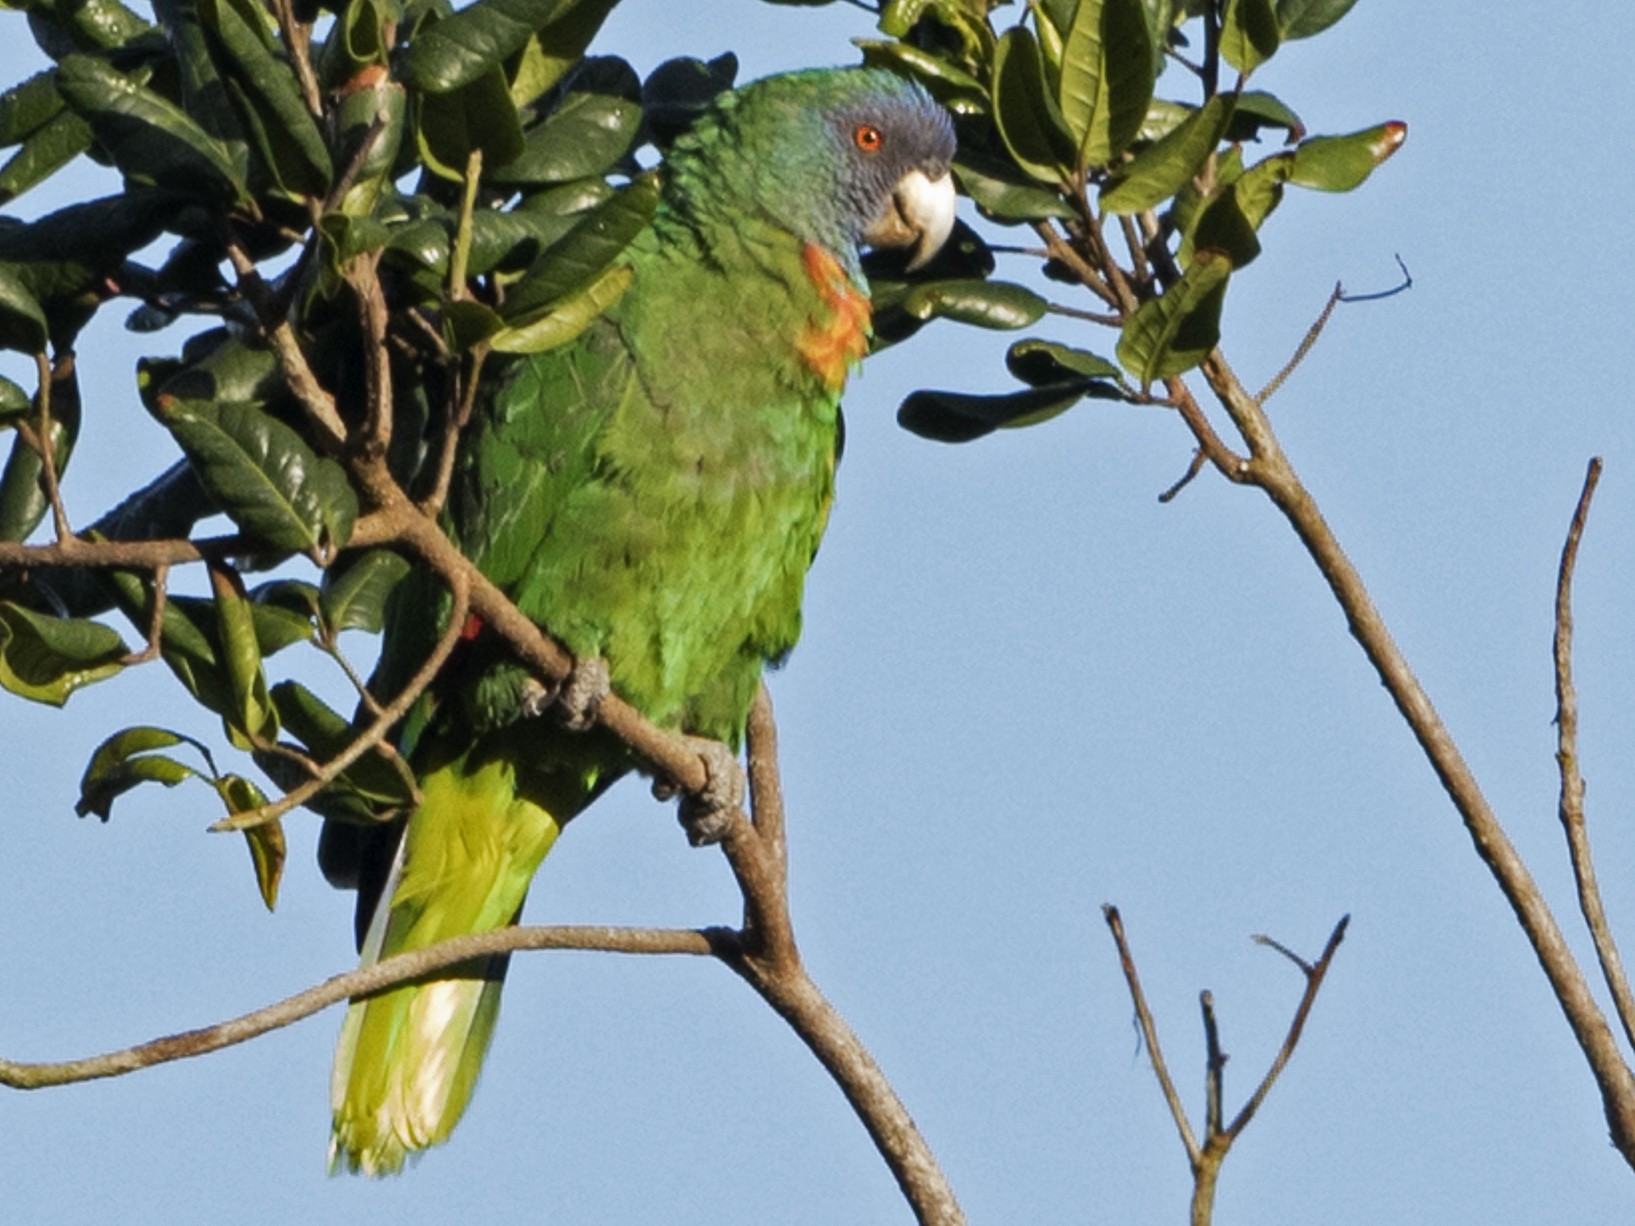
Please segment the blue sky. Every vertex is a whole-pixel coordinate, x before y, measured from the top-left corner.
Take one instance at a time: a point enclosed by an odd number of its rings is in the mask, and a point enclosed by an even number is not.
[[[1206,474],[1169,506],[1155,499],[1187,466],[1190,438],[1165,411],[1088,403],[1047,425],[948,448],[899,431],[893,409],[917,385],[1001,390],[1006,341],[941,324],[870,365],[851,388],[839,503],[809,590],[806,639],[773,683],[784,745],[795,925],[812,973],[879,1058],[938,1154],[973,1222],[1174,1223],[1186,1213],[1186,1165],[1137,1037],[1099,905],[1120,904],[1174,1071],[1196,1119],[1203,1106],[1198,989],[1213,989],[1228,1051],[1228,1105],[1242,1101],[1279,1042],[1302,985],[1297,971],[1247,938],[1264,931],[1312,957],[1342,912],[1354,920],[1295,1060],[1224,1170],[1216,1222],[1610,1223],[1630,1216],[1632,1176],[1608,1145],[1592,1083],[1519,932],[1308,560],[1265,498]],[[1287,47],[1258,77],[1322,133],[1406,120],[1407,146],[1352,196],[1290,195],[1227,303],[1227,352],[1252,387],[1281,367],[1338,279],[1360,292],[1394,284],[1398,252],[1415,275],[1411,293],[1345,309],[1270,409],[1279,433],[1582,953],[1556,813],[1549,638],[1555,560],[1589,455],[1608,461],[1580,565],[1577,607],[1583,758],[1606,902],[1625,936],[1635,936],[1635,664],[1626,631],[1635,608],[1635,436],[1626,384],[1632,335],[1629,129],[1635,10],[1601,3],[1450,5],[1365,0],[1329,35]],[[732,974],[711,963],[539,953],[517,960],[483,1086],[453,1141],[395,1182],[333,1180],[322,1173],[335,1011],[227,1053],[96,1084],[0,1098],[0,1205],[14,1222],[266,1222],[865,1223],[909,1220],[863,1131],[808,1053]],[[277,914],[260,907],[240,840],[204,834],[215,802],[202,788],[127,796],[107,827],[71,814],[82,763],[106,732],[139,719],[215,735],[157,665],[77,695],[64,712],[0,701],[9,783],[0,838],[0,1052],[18,1059],[65,1059],[252,1009],[351,964],[349,903],[312,869],[315,822],[291,818],[292,860]],[[530,921],[693,925],[733,921],[737,899],[718,855],[687,849],[670,815],[633,781],[569,829],[533,891]],[[669,54],[738,50],[747,74],[849,60],[869,17],[855,7],[775,8],[745,0],[684,6],[625,0],[596,45],[648,68]],[[84,343],[87,425],[67,493],[77,523],[169,461],[164,433],[134,403],[134,357],[175,350],[181,333],[131,338],[113,313]],[[1031,332],[1109,352],[1112,335],[1060,319]],[[7,14],[6,80],[29,68],[21,15]]]

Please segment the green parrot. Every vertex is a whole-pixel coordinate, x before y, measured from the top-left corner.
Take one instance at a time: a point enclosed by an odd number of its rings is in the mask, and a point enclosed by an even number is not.
[[[931,258],[952,230],[954,136],[949,116],[919,87],[882,70],[858,68],[791,72],[722,94],[668,152],[656,217],[625,254],[633,279],[620,300],[570,345],[514,363],[482,405],[464,436],[445,526],[462,549],[518,606],[583,660],[605,660],[612,688],[660,727],[739,745],[764,664],[782,659],[798,638],[803,584],[828,517],[841,438],[840,390],[870,342],[870,299],[859,256],[863,247],[907,248],[910,267]],[[538,687],[477,624],[399,737],[424,797],[400,827],[327,826],[319,853],[330,880],[357,887],[363,962],[515,922],[534,874],[563,826],[635,764],[629,750],[601,728],[578,733],[539,713]],[[447,1139],[469,1100],[496,1019],[505,960],[495,959],[351,1004],[343,1025],[333,1073],[330,1167],[375,1175],[397,1171],[408,1155]],[[418,589],[419,631],[393,631],[415,619],[394,615],[383,650],[382,675],[409,675],[438,631],[425,588]]]

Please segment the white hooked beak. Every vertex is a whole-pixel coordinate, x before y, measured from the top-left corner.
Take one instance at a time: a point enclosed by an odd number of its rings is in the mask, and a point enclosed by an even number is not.
[[[956,194],[952,174],[946,171],[934,180],[920,170],[913,170],[901,178],[881,214],[865,232],[864,239],[871,247],[912,249],[906,268],[912,270],[923,266],[942,248],[954,226]]]

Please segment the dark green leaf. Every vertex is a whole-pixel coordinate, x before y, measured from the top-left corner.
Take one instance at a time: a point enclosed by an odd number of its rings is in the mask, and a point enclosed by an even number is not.
[[[1246,77],[1274,55],[1281,41],[1282,34],[1273,0],[1227,0],[1220,36],[1220,50],[1223,58]]]
[[[578,0],[572,6],[528,39],[519,55],[512,59],[511,94],[514,103],[520,107],[532,104],[564,78],[578,63],[617,0]]]
[[[466,86],[501,66],[506,59],[523,49],[535,32],[565,15],[577,0],[480,0],[438,22],[425,22],[416,33],[403,64],[402,78],[413,88],[432,94],[444,94]]]
[[[1310,37],[1332,26],[1349,12],[1357,0],[1277,0],[1277,14],[1284,40],[1292,40]]]
[[[964,442],[974,440],[1002,427],[1019,427],[1038,423],[1060,414],[1077,403],[1086,394],[1087,386],[1082,383],[1030,389],[1000,395],[976,395],[944,391],[924,390],[911,393],[899,408],[897,419],[902,427],[922,437],[943,442]]]
[[[327,552],[345,545],[357,513],[357,500],[341,466],[332,460],[318,457],[293,429],[249,403],[188,401],[160,395],[158,406],[160,420],[170,429],[219,507],[246,533],[278,549]]]
[[[491,178],[498,184],[526,185],[559,183],[604,174],[612,168],[633,148],[643,120],[640,104],[619,96],[572,91],[546,119],[527,133],[519,156],[495,170]]]
[[[992,86],[992,117],[1003,141],[1018,167],[1037,181],[1053,186],[1068,180],[1075,147],[1048,86],[1038,44],[1027,28],[1018,26],[1004,33],[995,49]]]
[[[0,480],[0,540],[24,541],[44,518],[50,507],[41,458],[20,432],[15,438]],[[59,477],[64,473],[76,443],[81,421],[81,409],[76,382],[71,375],[54,385],[50,435],[54,462]]]
[[[1058,191],[1025,180],[995,162],[984,159],[978,154],[963,152],[953,168],[959,184],[985,215],[999,222],[1013,224],[1050,218],[1072,217],[1076,213]]]
[[[229,0],[199,0],[198,12],[233,68],[223,79],[238,108],[240,118],[255,143],[268,172],[281,189],[293,195],[322,196],[330,185],[332,169],[327,148],[310,111],[305,104],[291,68],[269,49],[262,30],[254,29],[236,10]]]
[[[1027,327],[1041,318],[1048,308],[1048,302],[1033,291],[1012,283],[983,280],[951,280],[915,284],[898,304],[898,310],[923,323],[937,317],[990,329],[1011,330]]]
[[[0,375],[0,429],[11,428],[19,420],[27,417],[33,411],[33,400],[31,395],[19,385]]]
[[[64,104],[55,84],[55,69],[46,69],[7,89],[0,97],[0,148],[18,144],[62,112]]]
[[[1296,150],[1288,182],[1311,189],[1337,192],[1350,191],[1366,180],[1375,168],[1394,154],[1406,138],[1407,126],[1399,122],[1388,122],[1350,135],[1312,138],[1301,143]]]
[[[1138,154],[1126,165],[1119,167],[1116,176],[1101,192],[1100,203],[1104,211],[1117,214],[1137,213],[1156,206],[1173,195],[1196,176],[1219,142],[1232,112],[1232,96],[1217,94],[1166,136]]]
[[[36,354],[45,352],[48,329],[45,317],[38,301],[12,269],[0,263],[0,346],[28,354]]]
[[[142,782],[157,782],[170,788],[190,777],[207,777],[194,768],[152,751],[184,744],[191,745],[202,754],[212,775],[215,768],[207,747],[193,738],[158,727],[137,726],[124,729],[107,738],[95,751],[82,777],[76,812],[81,817],[94,813],[105,822],[110,818],[112,801]]]
[[[427,168],[439,176],[454,181],[464,180],[470,155],[480,149],[484,166],[501,166],[517,158],[524,149],[521,127],[503,75],[498,68],[451,92],[423,99],[419,110],[418,143]]]
[[[1060,112],[1075,143],[1078,164],[1093,167],[1108,164],[1134,141],[1147,114],[1155,83],[1154,35],[1142,0],[1079,0],[1070,26],[1065,29],[1059,88]]]
[[[502,310],[506,320],[525,325],[545,309],[600,278],[650,220],[658,204],[658,184],[650,176],[638,180],[586,213],[560,241],[548,249],[509,291]]]
[[[1117,350],[1119,361],[1141,386],[1179,374],[1199,364],[1218,342],[1220,314],[1232,264],[1222,252],[1199,250],[1182,278],[1157,298],[1146,302],[1124,326]]]
[[[654,140],[662,146],[687,129],[721,92],[732,87],[738,71],[737,57],[729,52],[707,62],[691,57],[676,58],[662,63],[649,76],[642,87],[642,107]]]
[[[92,131],[87,122],[72,112],[62,111],[28,136],[0,170],[0,204],[7,203],[42,182],[88,149],[92,142]]]
[[[9,601],[0,601],[0,686],[21,697],[61,707],[75,689],[118,673],[129,650],[115,630],[92,620],[59,618],[29,610]]]
[[[330,568],[325,572],[321,597],[321,608],[327,631],[332,635],[351,628],[378,635],[382,628],[386,601],[394,588],[411,571],[410,563],[398,553],[385,549],[375,549],[364,553],[340,566]]]
[[[126,77],[101,60],[75,54],[58,64],[57,85],[70,106],[89,122],[99,145],[107,152],[128,181],[200,192],[214,199],[242,199],[246,192],[229,149],[202,129],[185,111],[159,94]]]
[[[1293,162],[1293,154],[1281,153],[1264,160],[1220,188],[1199,210],[1180,251],[1182,263],[1190,262],[1194,250],[1210,249],[1226,252],[1235,268],[1246,267],[1261,251],[1257,230],[1282,199],[1283,184],[1287,181]]]
[[[1117,365],[1091,352],[1044,340],[1030,338],[1014,343],[1006,353],[1006,366],[1012,375],[1032,387],[1042,387],[1087,379],[1118,379],[1121,373]]]
[[[315,622],[319,612],[319,591],[314,585],[300,580],[282,579],[261,584],[249,592],[254,633],[258,649],[262,656],[270,656],[292,644],[311,640],[316,633]]]

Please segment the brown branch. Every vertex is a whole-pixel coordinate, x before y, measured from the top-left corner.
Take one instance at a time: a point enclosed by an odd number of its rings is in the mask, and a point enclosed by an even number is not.
[[[317,1013],[331,1005],[409,982],[474,958],[528,950],[563,949],[642,954],[683,954],[703,956],[715,953],[716,934],[708,930],[653,929],[581,926],[509,927],[451,939],[384,959],[378,963],[339,975],[278,1002],[221,1023],[176,1034],[98,1056],[53,1063],[29,1063],[0,1058],[0,1084],[19,1089],[37,1089],[121,1075],[154,1065],[205,1054],[242,1043]]]
[[[1162,1054],[1155,1022],[1145,998],[1118,908],[1110,904],[1103,904],[1104,918],[1113,936],[1126,982],[1131,995],[1140,1028],[1157,1078],[1191,1165],[1195,1170],[1201,1156],[1201,1151],[1192,1130],[1179,1094]]]
[[[345,276],[355,295],[364,336],[366,394],[368,399],[367,426],[361,445],[376,455],[384,456],[391,443],[394,412],[393,380],[387,338],[389,310],[378,276],[378,265],[381,252],[377,251],[355,258],[348,267]]]
[[[1617,1040],[1530,871],[1502,827],[1463,756],[1377,610],[1361,578],[1283,452],[1266,415],[1234,375],[1218,349],[1202,365],[1203,374],[1249,446],[1251,458],[1235,478],[1260,486],[1284,515],[1308,551],[1347,618],[1348,624],[1460,815],[1477,852],[1491,872],[1528,939],[1598,1084],[1613,1141],[1628,1163],[1635,1166],[1635,1074],[1625,1062]]]
[[[65,540],[35,545],[0,541],[0,567],[77,567],[89,569],[127,569],[155,571],[159,568],[255,553],[265,549],[264,543],[252,538],[236,534],[201,539],[93,540],[72,536]],[[387,519],[377,514],[360,516],[347,543],[350,549],[389,544],[392,538]]]
[[[1044,242],[1049,256],[1068,268],[1089,290],[1117,312],[1121,306],[1119,300],[1104,278],[1090,263],[1083,258],[1072,244],[1065,240],[1055,226],[1048,219],[1033,223],[1033,229]]]
[[[1558,813],[1566,836],[1581,911],[1593,940],[1603,977],[1613,997],[1616,1011],[1626,1039],[1635,1047],[1635,1001],[1604,906],[1595,871],[1584,811],[1585,784],[1578,764],[1578,706],[1572,666],[1573,617],[1570,595],[1579,547],[1593,496],[1602,470],[1601,458],[1591,459],[1564,545],[1559,567],[1555,603],[1554,656],[1558,738],[1557,760],[1560,778]]]
[[[1262,405],[1279,390],[1313,348],[1337,306],[1343,300],[1343,286],[1337,282],[1329,298],[1292,356],[1256,396],[1256,400]]]
[[[150,612],[146,644],[142,650],[129,653],[121,660],[121,664],[128,667],[146,663],[160,656],[164,618],[167,602],[169,564],[162,564],[154,568],[152,576],[153,602]]]
[[[323,119],[322,96],[310,58],[310,26],[296,21],[291,0],[272,0],[272,4],[290,63],[300,88],[303,100],[312,116],[322,123]]]

